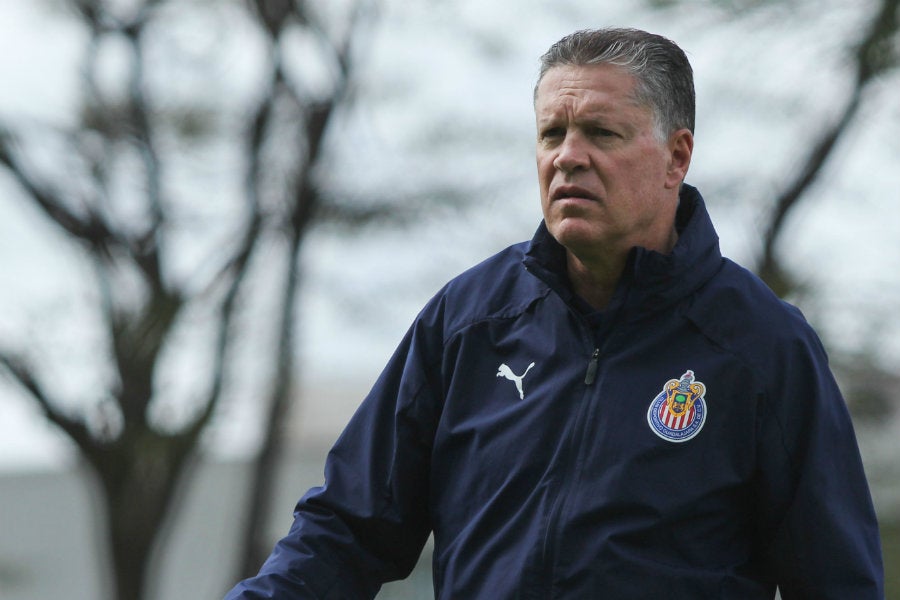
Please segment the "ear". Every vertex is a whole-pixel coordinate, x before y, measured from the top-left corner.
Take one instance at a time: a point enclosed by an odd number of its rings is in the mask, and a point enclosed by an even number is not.
[[[685,178],[689,168],[691,160],[693,148],[693,135],[689,129],[680,129],[672,134],[669,139],[667,147],[669,154],[669,161],[666,179],[666,188],[670,189],[679,187]]]

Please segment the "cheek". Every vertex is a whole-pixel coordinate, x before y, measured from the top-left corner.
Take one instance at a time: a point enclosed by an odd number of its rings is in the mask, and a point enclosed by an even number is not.
[[[617,199],[616,205],[627,211],[636,208],[635,204],[640,204],[646,197],[654,195],[658,184],[656,174],[639,161],[632,163],[616,165],[615,171],[607,172],[607,176],[604,180],[606,191],[611,197]]]
[[[550,206],[550,202],[546,191],[543,186],[541,186],[540,195],[540,206],[542,214],[545,221],[549,223],[551,221]]]
[[[656,148],[652,148],[645,151],[645,152],[632,157],[621,167],[621,172],[631,174],[632,185],[640,187],[646,187],[659,188],[664,184],[666,177],[666,164],[665,159]]]
[[[542,201],[546,200],[546,198],[549,192],[549,188],[555,173],[555,169],[550,159],[542,158],[539,156],[536,162],[537,173],[541,196]]]

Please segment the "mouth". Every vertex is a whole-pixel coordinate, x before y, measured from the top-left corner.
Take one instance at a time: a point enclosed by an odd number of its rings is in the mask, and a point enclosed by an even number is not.
[[[570,199],[584,199],[596,202],[600,201],[599,197],[585,188],[574,185],[561,185],[554,190],[550,197],[551,201]]]

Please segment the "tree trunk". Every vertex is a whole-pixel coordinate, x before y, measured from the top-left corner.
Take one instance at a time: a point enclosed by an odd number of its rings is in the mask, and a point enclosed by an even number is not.
[[[187,465],[187,455],[182,449],[187,447],[180,438],[167,438],[148,431],[127,433],[112,446],[106,448],[91,456],[105,503],[108,527],[107,533],[111,555],[114,588],[113,597],[117,600],[143,600],[146,596],[151,555],[163,530],[164,521],[172,510],[174,491],[182,473]]]
[[[264,427],[266,433],[261,450],[252,464],[247,515],[242,538],[243,553],[240,574],[241,579],[254,576],[271,551],[271,541],[266,534],[266,525],[271,512],[275,478],[286,434],[284,427],[289,414],[296,378],[295,370],[294,349],[297,320],[294,315],[299,277],[300,250],[304,226],[292,232],[288,250],[289,256],[282,298],[282,308],[277,371]]]

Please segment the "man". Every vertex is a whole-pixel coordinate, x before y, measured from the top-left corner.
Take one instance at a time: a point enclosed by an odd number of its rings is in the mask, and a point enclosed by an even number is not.
[[[691,68],[681,49],[665,38],[634,30],[580,31],[556,43],[544,57],[535,95],[538,171],[544,220],[530,243],[513,246],[454,279],[424,308],[372,390],[328,456],[325,486],[309,491],[298,503],[293,524],[256,577],[237,585],[228,598],[372,598],[383,582],[407,576],[430,532],[434,532],[434,588],[439,598],[772,599],[778,585],[783,599],[882,599],[883,578],[877,525],[850,420],[817,338],[797,310],[779,301],[758,279],[723,257],[699,192],[683,183],[693,151],[694,94]]]

